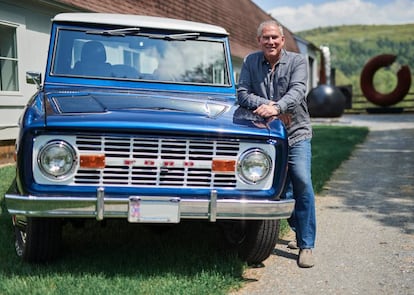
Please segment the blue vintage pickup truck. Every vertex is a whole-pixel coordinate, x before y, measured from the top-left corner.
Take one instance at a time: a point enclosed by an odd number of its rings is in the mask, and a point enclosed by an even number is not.
[[[228,33],[221,27],[187,21],[145,16],[89,13],[64,13],[56,15],[52,21],[49,52],[45,73],[27,72],[27,82],[38,84],[38,90],[29,101],[19,121],[20,131],[16,145],[16,180],[5,196],[7,209],[12,216],[15,229],[17,254],[26,262],[45,262],[55,259],[61,251],[62,224],[70,221],[95,218],[100,221],[113,218],[127,219],[130,223],[175,224],[183,220],[204,220],[215,223],[222,228],[226,242],[235,247],[241,259],[249,263],[260,263],[269,256],[277,241],[279,220],[291,216],[295,201],[281,199],[287,171],[287,135],[283,124],[276,118],[265,120],[238,106],[230,52]]]

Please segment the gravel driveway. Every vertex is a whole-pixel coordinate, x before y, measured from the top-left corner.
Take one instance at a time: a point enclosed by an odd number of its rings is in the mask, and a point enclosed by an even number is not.
[[[246,286],[235,294],[350,294],[414,294],[414,114],[396,114],[392,115],[346,115],[336,120],[314,120],[314,124],[336,124],[354,126],[369,126],[370,132],[366,141],[355,150],[351,158],[337,170],[321,195],[317,196],[317,215],[318,229],[315,253],[317,265],[310,269],[300,269],[296,263],[298,250],[289,250],[286,245],[290,237],[284,237],[277,246],[273,254],[265,263],[265,268],[250,269],[245,273]]]

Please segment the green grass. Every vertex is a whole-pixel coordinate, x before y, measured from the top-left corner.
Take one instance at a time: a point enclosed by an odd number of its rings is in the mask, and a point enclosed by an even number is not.
[[[243,275],[246,265],[240,262],[234,254],[217,251],[218,233],[214,225],[207,222],[184,222],[167,230],[161,234],[145,226],[117,220],[98,223],[90,219],[82,229],[77,229],[68,224],[64,229],[63,257],[55,263],[47,265],[31,265],[23,263],[14,253],[14,236],[9,215],[3,210],[0,215],[0,294],[105,294],[227,294],[232,290],[240,288],[244,282]],[[343,160],[348,158],[355,145],[363,141],[368,129],[345,127],[333,127],[315,126],[314,130],[313,149],[313,177],[316,192],[320,191],[323,185],[329,178],[333,170],[337,168]],[[14,166],[0,168],[0,201],[4,210],[4,194],[14,178]]]
[[[325,183],[330,179],[332,172],[338,168],[343,161],[349,158],[356,145],[362,143],[368,133],[368,129],[364,127],[320,126],[313,126],[314,136],[312,142],[312,177],[314,189],[316,194],[321,192]]]

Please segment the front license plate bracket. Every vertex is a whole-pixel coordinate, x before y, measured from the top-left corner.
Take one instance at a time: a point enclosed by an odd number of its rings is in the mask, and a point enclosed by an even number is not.
[[[180,198],[176,197],[148,197],[132,196],[129,198],[128,215],[128,221],[132,223],[179,223],[180,219]]]

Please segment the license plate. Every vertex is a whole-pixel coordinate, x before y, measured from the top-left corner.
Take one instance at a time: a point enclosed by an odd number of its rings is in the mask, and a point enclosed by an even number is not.
[[[133,196],[129,198],[128,221],[132,223],[178,223],[180,220],[180,198],[167,198],[145,197],[141,197]]]

